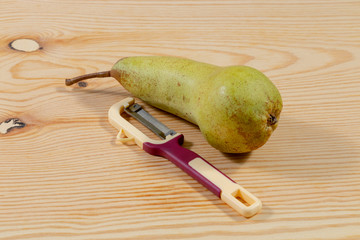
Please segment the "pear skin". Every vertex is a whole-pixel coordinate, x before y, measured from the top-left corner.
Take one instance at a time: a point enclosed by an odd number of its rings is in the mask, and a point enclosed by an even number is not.
[[[199,94],[198,102],[199,110],[196,121],[201,131],[209,143],[214,147],[223,152],[231,153],[248,152],[256,149],[265,144],[277,126],[282,108],[282,100],[279,92],[275,86],[265,75],[253,68],[242,66],[230,66],[223,69],[212,79],[211,84],[205,84],[199,88],[203,94]],[[209,102],[213,103],[210,106]]]
[[[199,126],[202,133],[210,145],[222,152],[231,153],[240,153],[252,151],[265,144],[277,126],[283,104],[280,94],[277,88],[266,76],[256,69],[245,66],[236,66],[222,67],[182,58],[163,56],[139,56],[137,57],[129,57],[121,59],[112,67],[111,71],[90,74],[66,80],[66,85],[70,85],[81,80],[94,77],[113,77],[126,89],[134,95],[153,106],[178,116]]]

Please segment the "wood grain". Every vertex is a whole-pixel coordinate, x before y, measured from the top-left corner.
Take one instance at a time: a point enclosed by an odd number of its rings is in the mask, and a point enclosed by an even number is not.
[[[3,0],[0,4],[1,27],[0,40],[0,123],[13,118],[27,125],[22,128],[14,128],[0,136],[0,239],[241,239],[360,239],[360,9],[359,1],[327,1],[323,0],[289,1],[262,0],[252,1],[98,1],[54,0],[14,1]],[[245,64],[259,69],[272,79],[282,94],[284,105],[279,127],[266,145],[250,154],[232,155],[220,153],[207,144],[196,126],[144,104],[147,110],[169,126],[185,135],[185,146],[197,152],[261,199],[264,205],[262,212],[251,219],[243,218],[192,179],[164,159],[148,155],[136,147],[115,145],[116,130],[107,122],[107,110],[114,103],[130,95],[112,79],[91,80],[85,87],[65,87],[63,79],[86,73],[108,70],[118,58],[136,55],[168,55],[179,56],[219,65]],[[15,39],[32,39],[40,43],[41,49],[33,52],[19,52],[7,46]]]

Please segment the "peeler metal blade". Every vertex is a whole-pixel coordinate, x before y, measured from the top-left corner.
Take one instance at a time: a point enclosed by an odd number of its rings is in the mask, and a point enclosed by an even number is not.
[[[155,118],[141,107],[141,105],[135,103],[124,109],[124,111],[128,114],[133,117],[153,132],[162,139],[166,139],[166,136],[170,135],[172,136],[176,134],[175,130],[170,129],[162,123]]]

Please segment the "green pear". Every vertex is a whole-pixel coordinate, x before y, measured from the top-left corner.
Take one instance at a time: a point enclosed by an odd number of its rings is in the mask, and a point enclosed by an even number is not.
[[[95,77],[114,77],[121,85],[135,96],[151,105],[178,116],[197,125],[208,142],[218,150],[228,153],[240,153],[252,151],[265,144],[277,126],[282,108],[282,100],[279,92],[275,85],[261,72],[253,68],[245,66],[234,66],[222,67],[182,58],[163,56],[140,56],[136,57],[129,57],[121,59],[112,67],[111,71],[89,74],[66,80],[66,86],[82,80]]]

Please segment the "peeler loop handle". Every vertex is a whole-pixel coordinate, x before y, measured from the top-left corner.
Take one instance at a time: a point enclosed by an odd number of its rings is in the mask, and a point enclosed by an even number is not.
[[[143,142],[143,149],[150,154],[165,157],[189,175],[195,179],[234,209],[245,217],[251,217],[261,210],[262,205],[260,200],[219,170],[210,163],[194,152],[181,146],[184,140],[184,136],[181,134],[163,143],[159,144],[147,142]]]

